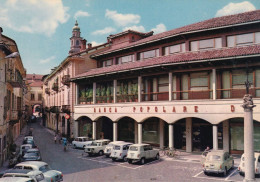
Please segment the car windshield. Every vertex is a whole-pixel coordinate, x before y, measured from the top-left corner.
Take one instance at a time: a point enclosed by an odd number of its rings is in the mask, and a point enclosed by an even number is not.
[[[41,167],[40,166],[39,171],[43,172],[43,173],[48,171],[52,169],[47,165],[45,165]]]
[[[129,150],[132,151],[138,151],[138,147],[134,146],[130,146]]]
[[[90,145],[95,146],[101,146],[101,143],[99,142],[94,142]]]
[[[26,158],[27,157],[36,157],[40,156],[36,153],[25,153],[24,157]]]
[[[27,150],[31,148],[28,146],[23,146],[22,149]]]
[[[221,156],[217,155],[208,155],[207,158],[208,161],[220,161],[221,160]]]
[[[114,145],[114,150],[120,150],[120,146],[116,145],[115,147]]]

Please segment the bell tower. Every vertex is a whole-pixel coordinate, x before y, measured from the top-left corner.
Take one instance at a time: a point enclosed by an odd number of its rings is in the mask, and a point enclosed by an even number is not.
[[[71,43],[70,52],[69,50],[69,55],[73,54],[74,53],[80,52],[81,46],[83,45],[81,45],[82,43],[81,42],[82,38],[80,36],[80,26],[79,28],[78,23],[76,19],[75,25],[72,30],[72,37],[70,39]]]

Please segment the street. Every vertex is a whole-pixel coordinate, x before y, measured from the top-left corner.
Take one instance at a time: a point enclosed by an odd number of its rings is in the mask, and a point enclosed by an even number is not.
[[[219,175],[206,176],[202,171],[202,167],[198,160],[190,160],[182,159],[176,160],[168,158],[162,158],[158,161],[149,161],[144,165],[125,163],[121,161],[112,162],[112,160],[103,156],[98,156],[88,157],[86,154],[82,156],[83,150],[70,148],[64,153],[62,144],[55,144],[53,138],[53,132],[43,127],[37,123],[32,123],[31,125],[34,129],[33,133],[36,143],[40,149],[42,155],[43,161],[47,162],[51,167],[53,169],[58,170],[63,172],[65,182],[99,181],[172,181],[196,181],[200,182],[209,181],[242,181],[243,179],[238,173],[236,167],[230,171],[226,177],[218,176]],[[238,166],[239,158],[235,162],[235,166]],[[258,177],[256,181],[260,181]]]

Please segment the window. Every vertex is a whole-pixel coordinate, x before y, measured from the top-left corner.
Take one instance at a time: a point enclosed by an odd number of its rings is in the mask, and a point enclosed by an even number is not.
[[[107,67],[112,65],[112,59],[108,60],[102,62],[102,67]]]
[[[42,99],[42,94],[38,94],[38,101],[41,101]]]
[[[232,73],[232,88],[240,88],[244,89],[245,87],[245,82],[247,79],[247,75],[246,70],[233,70]],[[251,83],[253,83],[253,74],[254,73],[250,72],[248,74],[248,81]]]
[[[234,47],[239,46],[248,45],[256,43],[260,43],[260,32],[256,32],[254,33],[250,33],[237,35],[229,36],[227,38],[227,47]]]
[[[35,95],[33,94],[31,94],[31,100],[34,101],[35,99]]]
[[[214,38],[212,39],[207,39],[203,40],[193,41],[190,43],[191,51],[205,50],[210,49],[217,48],[221,48],[222,46],[222,39],[220,38]]]
[[[196,73],[191,73],[190,76],[190,86],[191,90],[207,90],[208,88],[208,86],[209,76],[207,72],[200,72]]]
[[[167,55],[177,53],[183,52],[187,51],[185,49],[185,43],[181,43],[183,44],[171,45],[173,46],[164,47],[164,48],[163,52],[164,50],[164,55]]]
[[[137,58],[137,60],[147,59],[148,58],[159,57],[159,49],[156,49],[148,51],[144,52],[138,53]]]
[[[133,62],[134,60],[134,55],[128,55],[126,56],[125,56],[117,58],[117,64],[121,64],[129,62]]]

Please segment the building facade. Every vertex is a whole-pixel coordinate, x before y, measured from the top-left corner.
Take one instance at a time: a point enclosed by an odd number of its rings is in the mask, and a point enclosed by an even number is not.
[[[90,70],[71,79],[77,85],[76,100],[74,108],[75,130],[77,136],[91,136],[95,139],[102,138],[129,141],[137,143],[150,143],[156,146],[169,146],[189,152],[203,150],[208,146],[215,149],[223,149],[235,153],[243,153],[244,136],[242,98],[246,92],[245,81],[250,81],[251,85],[249,92],[254,98],[254,124],[255,150],[259,150],[260,142],[260,47],[260,10],[215,18],[185,26],[155,35],[151,32],[143,33],[129,30],[108,37],[109,49],[92,55],[91,58],[96,60],[98,68]],[[86,101],[85,95],[89,96]]]
[[[69,56],[62,61],[59,66],[55,67],[50,74],[45,77],[43,81],[43,100],[44,116],[46,119],[46,126],[56,132],[68,137],[74,132],[74,107],[76,91],[75,83],[70,82],[70,78],[74,77],[79,74],[83,73],[88,70],[97,67],[96,63],[97,62],[89,58],[89,53],[95,53],[99,52],[103,49],[106,49],[107,43],[102,45],[94,47],[90,44],[86,44],[87,40],[80,38],[80,29],[77,22],[76,23],[72,30],[71,44],[71,48],[69,52]]]
[[[13,142],[19,135],[21,130],[25,123],[23,112],[24,110],[24,91],[26,87],[24,83],[26,72],[21,59],[19,55],[18,47],[15,41],[8,37],[2,34],[3,30],[0,26],[0,89],[0,164],[2,165],[4,161],[8,158],[9,147]]]

